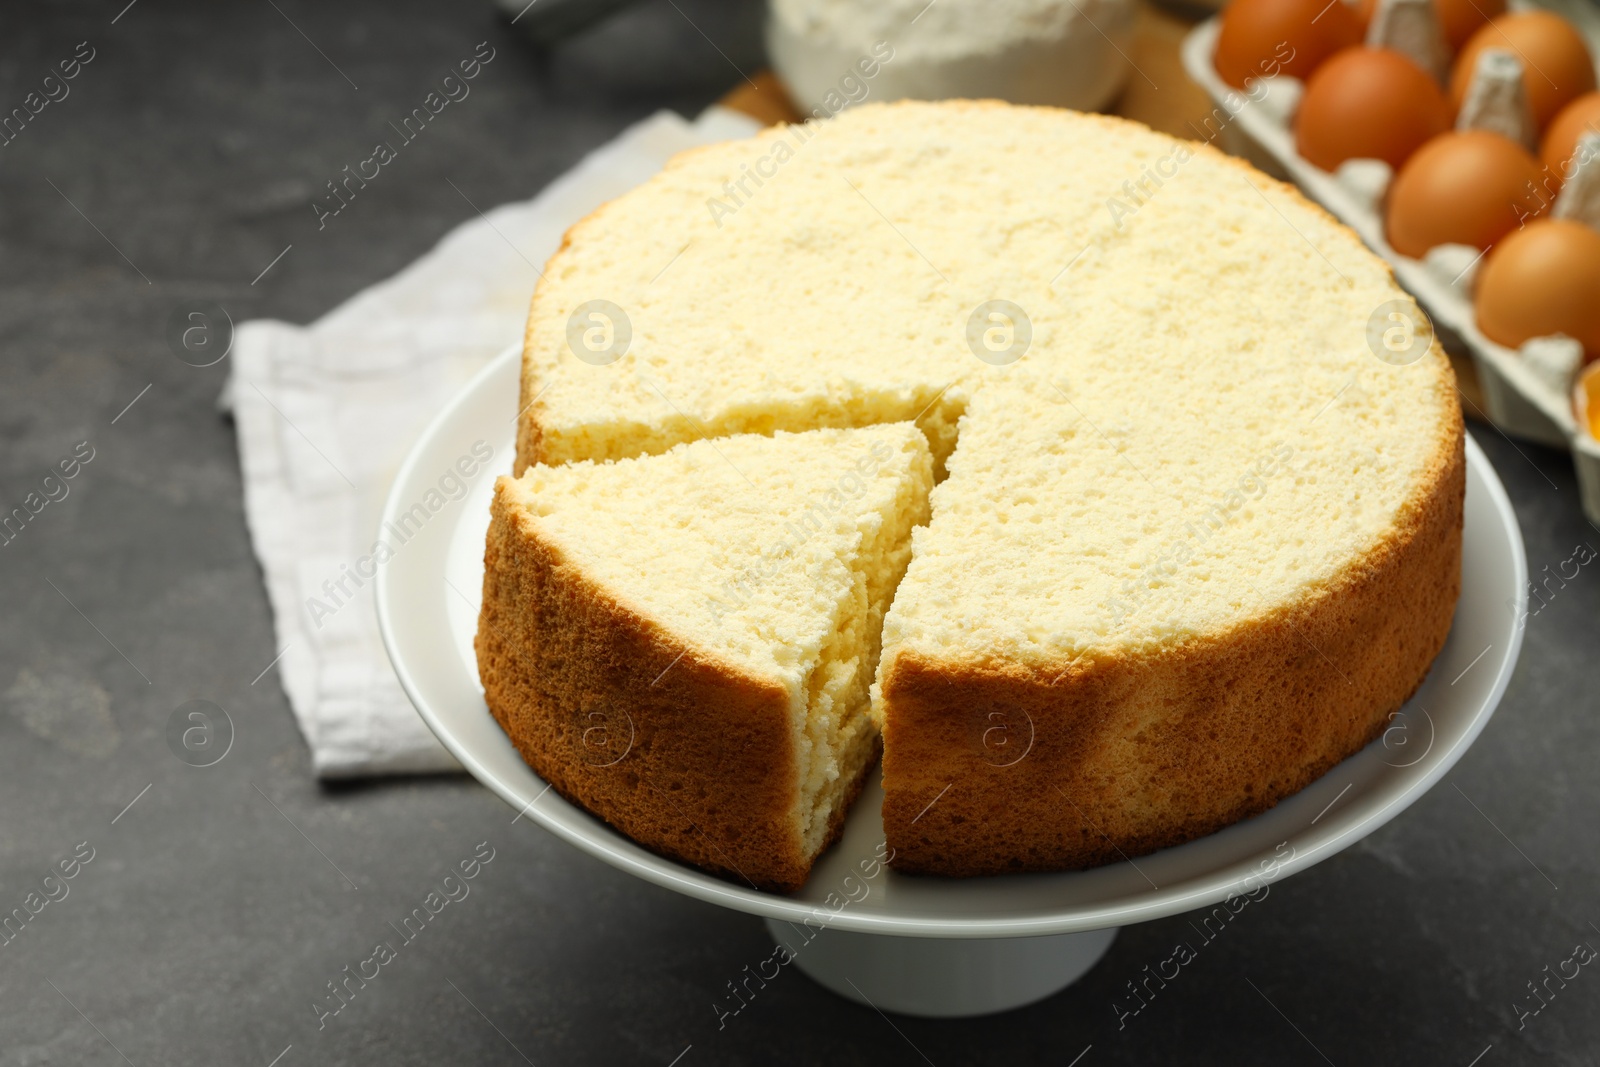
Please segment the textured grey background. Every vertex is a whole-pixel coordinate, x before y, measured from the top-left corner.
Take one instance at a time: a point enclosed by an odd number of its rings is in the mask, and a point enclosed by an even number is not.
[[[85,38],[98,56],[0,157],[0,499],[8,511],[80,440],[92,442],[96,458],[0,555],[0,913],[22,905],[53,864],[86,840],[96,856],[0,955],[0,1064],[252,1064],[343,1064],[670,1064],[735,1063],[1067,1063],[1092,1044],[1080,1064],[1207,1063],[1472,1064],[1592,1063],[1600,1040],[1600,978],[1587,968],[1518,1033],[1513,1002],[1583,940],[1600,947],[1596,660],[1600,653],[1600,563],[1588,565],[1530,624],[1522,661],[1497,718],[1449,779],[1388,828],[1254,903],[1122,1032],[1111,1007],[1125,982],[1192,936],[1184,916],[1126,930],[1102,964],[1075,988],[1032,1008],[978,1021],[887,1020],[786,973],[719,1032],[712,1003],[770,948],[759,922],[649,887],[558,843],[465,778],[318,787],[274,673],[250,683],[276,653],[265,600],[243,523],[233,431],[213,406],[225,370],[180,364],[162,338],[168,314],[190,299],[217,300],[233,314],[307,321],[418,256],[470,212],[446,177],[483,206],[526,196],[628,123],[664,105],[692,114],[760,62],[756,10],[722,0],[658,0],[550,56],[535,56],[482,4],[140,1],[112,24],[124,0],[7,7],[0,35],[0,110],[9,110]],[[485,38],[501,51],[472,92],[321,234],[307,205],[324,182]],[[1580,517],[1568,460],[1474,426],[1516,502],[1534,573],[1600,538]],[[472,886],[320,1032],[311,1004],[483,840],[497,853]],[[225,706],[238,733],[227,759],[205,770],[180,763],[164,741],[171,710],[195,697]],[[249,282],[290,241],[295,249],[253,288]]]

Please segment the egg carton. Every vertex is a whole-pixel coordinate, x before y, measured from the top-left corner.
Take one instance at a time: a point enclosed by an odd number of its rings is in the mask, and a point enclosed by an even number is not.
[[[1489,339],[1478,329],[1470,288],[1481,259],[1476,249],[1453,245],[1440,246],[1421,261],[1399,254],[1387,242],[1381,205],[1391,174],[1388,165],[1376,160],[1352,160],[1334,174],[1314,166],[1297,152],[1291,123],[1303,84],[1296,79],[1277,77],[1249,96],[1222,81],[1212,61],[1221,19],[1213,18],[1196,27],[1185,39],[1180,55],[1187,74],[1206,91],[1217,107],[1201,136],[1220,141],[1221,146],[1279,177],[1287,178],[1361,236],[1364,242],[1388,262],[1399,282],[1422,304],[1442,341],[1455,352],[1464,349],[1474,362],[1486,410],[1474,411],[1511,436],[1571,451],[1578,477],[1583,510],[1590,521],[1600,525],[1600,445],[1579,427],[1572,411],[1571,374],[1576,343],[1563,338],[1539,338],[1514,351]]]

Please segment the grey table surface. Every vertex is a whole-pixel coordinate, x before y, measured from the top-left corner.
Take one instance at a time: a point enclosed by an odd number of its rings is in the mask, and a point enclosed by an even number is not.
[[[1585,943],[1599,947],[1600,565],[1583,565],[1529,621],[1522,659],[1496,719],[1449,778],[1394,823],[1338,857],[1273,887],[1123,1028],[1113,1008],[1125,986],[1191,934],[1183,915],[1125,930],[1104,961],[1075,987],[1030,1008],[967,1022],[881,1017],[787,972],[721,1025],[713,1004],[770,947],[760,922],[645,885],[557,841],[464,777],[417,778],[332,787],[317,784],[275,675],[273,629],[243,518],[233,429],[214,407],[226,365],[196,370],[175,358],[163,335],[172,309],[202,298],[233,314],[306,321],[408,263],[471,213],[447,177],[482,206],[525,197],[630,122],[664,106],[693,114],[761,62],[757,9],[731,0],[655,0],[550,53],[535,53],[485,5],[261,0],[225,5],[100,0],[7,8],[0,26],[0,108],[8,112],[86,40],[95,58],[0,154],[0,509],[15,507],[82,441],[95,451],[83,471],[0,552],[0,912],[39,909],[22,933],[0,944],[0,1064],[401,1064],[1002,1063],[1594,1064],[1600,1048],[1600,978],[1585,968],[1536,1003],[1528,992]],[[321,234],[308,206],[326,180],[483,40],[501,54],[464,103]],[[1581,516],[1567,458],[1472,427],[1508,487],[1537,577],[1600,540]],[[314,1003],[482,842],[495,858],[337,1017],[320,1019]],[[190,698],[222,704],[237,728],[232,751],[208,769],[179,762],[165,740],[169,715]],[[71,880],[46,877],[77,853]],[[251,283],[286,244],[295,252]]]

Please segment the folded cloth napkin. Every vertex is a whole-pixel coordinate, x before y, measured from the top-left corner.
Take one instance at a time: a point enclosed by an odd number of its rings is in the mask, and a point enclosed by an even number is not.
[[[566,229],[595,208],[649,178],[675,153],[696,145],[752,135],[760,124],[735,112],[714,106],[692,124],[667,111],[637,123],[529,201],[508,204],[465,222],[406,270],[361,292],[308,327],[261,319],[240,324],[234,339],[232,373],[222,401],[234,411],[241,460],[247,523],[262,567],[277,632],[275,665],[321,778],[459,770],[459,766],[426,728],[396,680],[377,629],[372,583],[350,569],[374,543],[382,504],[406,451],[444,402],[493,356],[519,340],[539,266],[556,250]]]

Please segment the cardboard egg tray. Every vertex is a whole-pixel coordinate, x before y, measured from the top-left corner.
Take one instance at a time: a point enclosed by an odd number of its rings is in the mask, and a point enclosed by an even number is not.
[[[1306,161],[1296,150],[1291,116],[1273,102],[1274,84],[1256,101],[1221,80],[1212,61],[1221,21],[1216,17],[1195,28],[1182,43],[1182,59],[1187,74],[1208,93],[1217,108],[1200,134],[1272,174],[1287,178],[1361,236],[1364,242],[1388,262],[1400,283],[1422,304],[1442,341],[1453,351],[1465,350],[1472,358],[1483,392],[1483,410],[1463,395],[1469,413],[1487,419],[1506,433],[1539,444],[1571,450],[1577,472],[1584,512],[1591,522],[1600,523],[1600,445],[1575,421],[1570,388],[1559,389],[1534,371],[1520,353],[1492,341],[1479,331],[1470,295],[1440,266],[1401,255],[1386,242],[1382,212],[1353,186]]]

